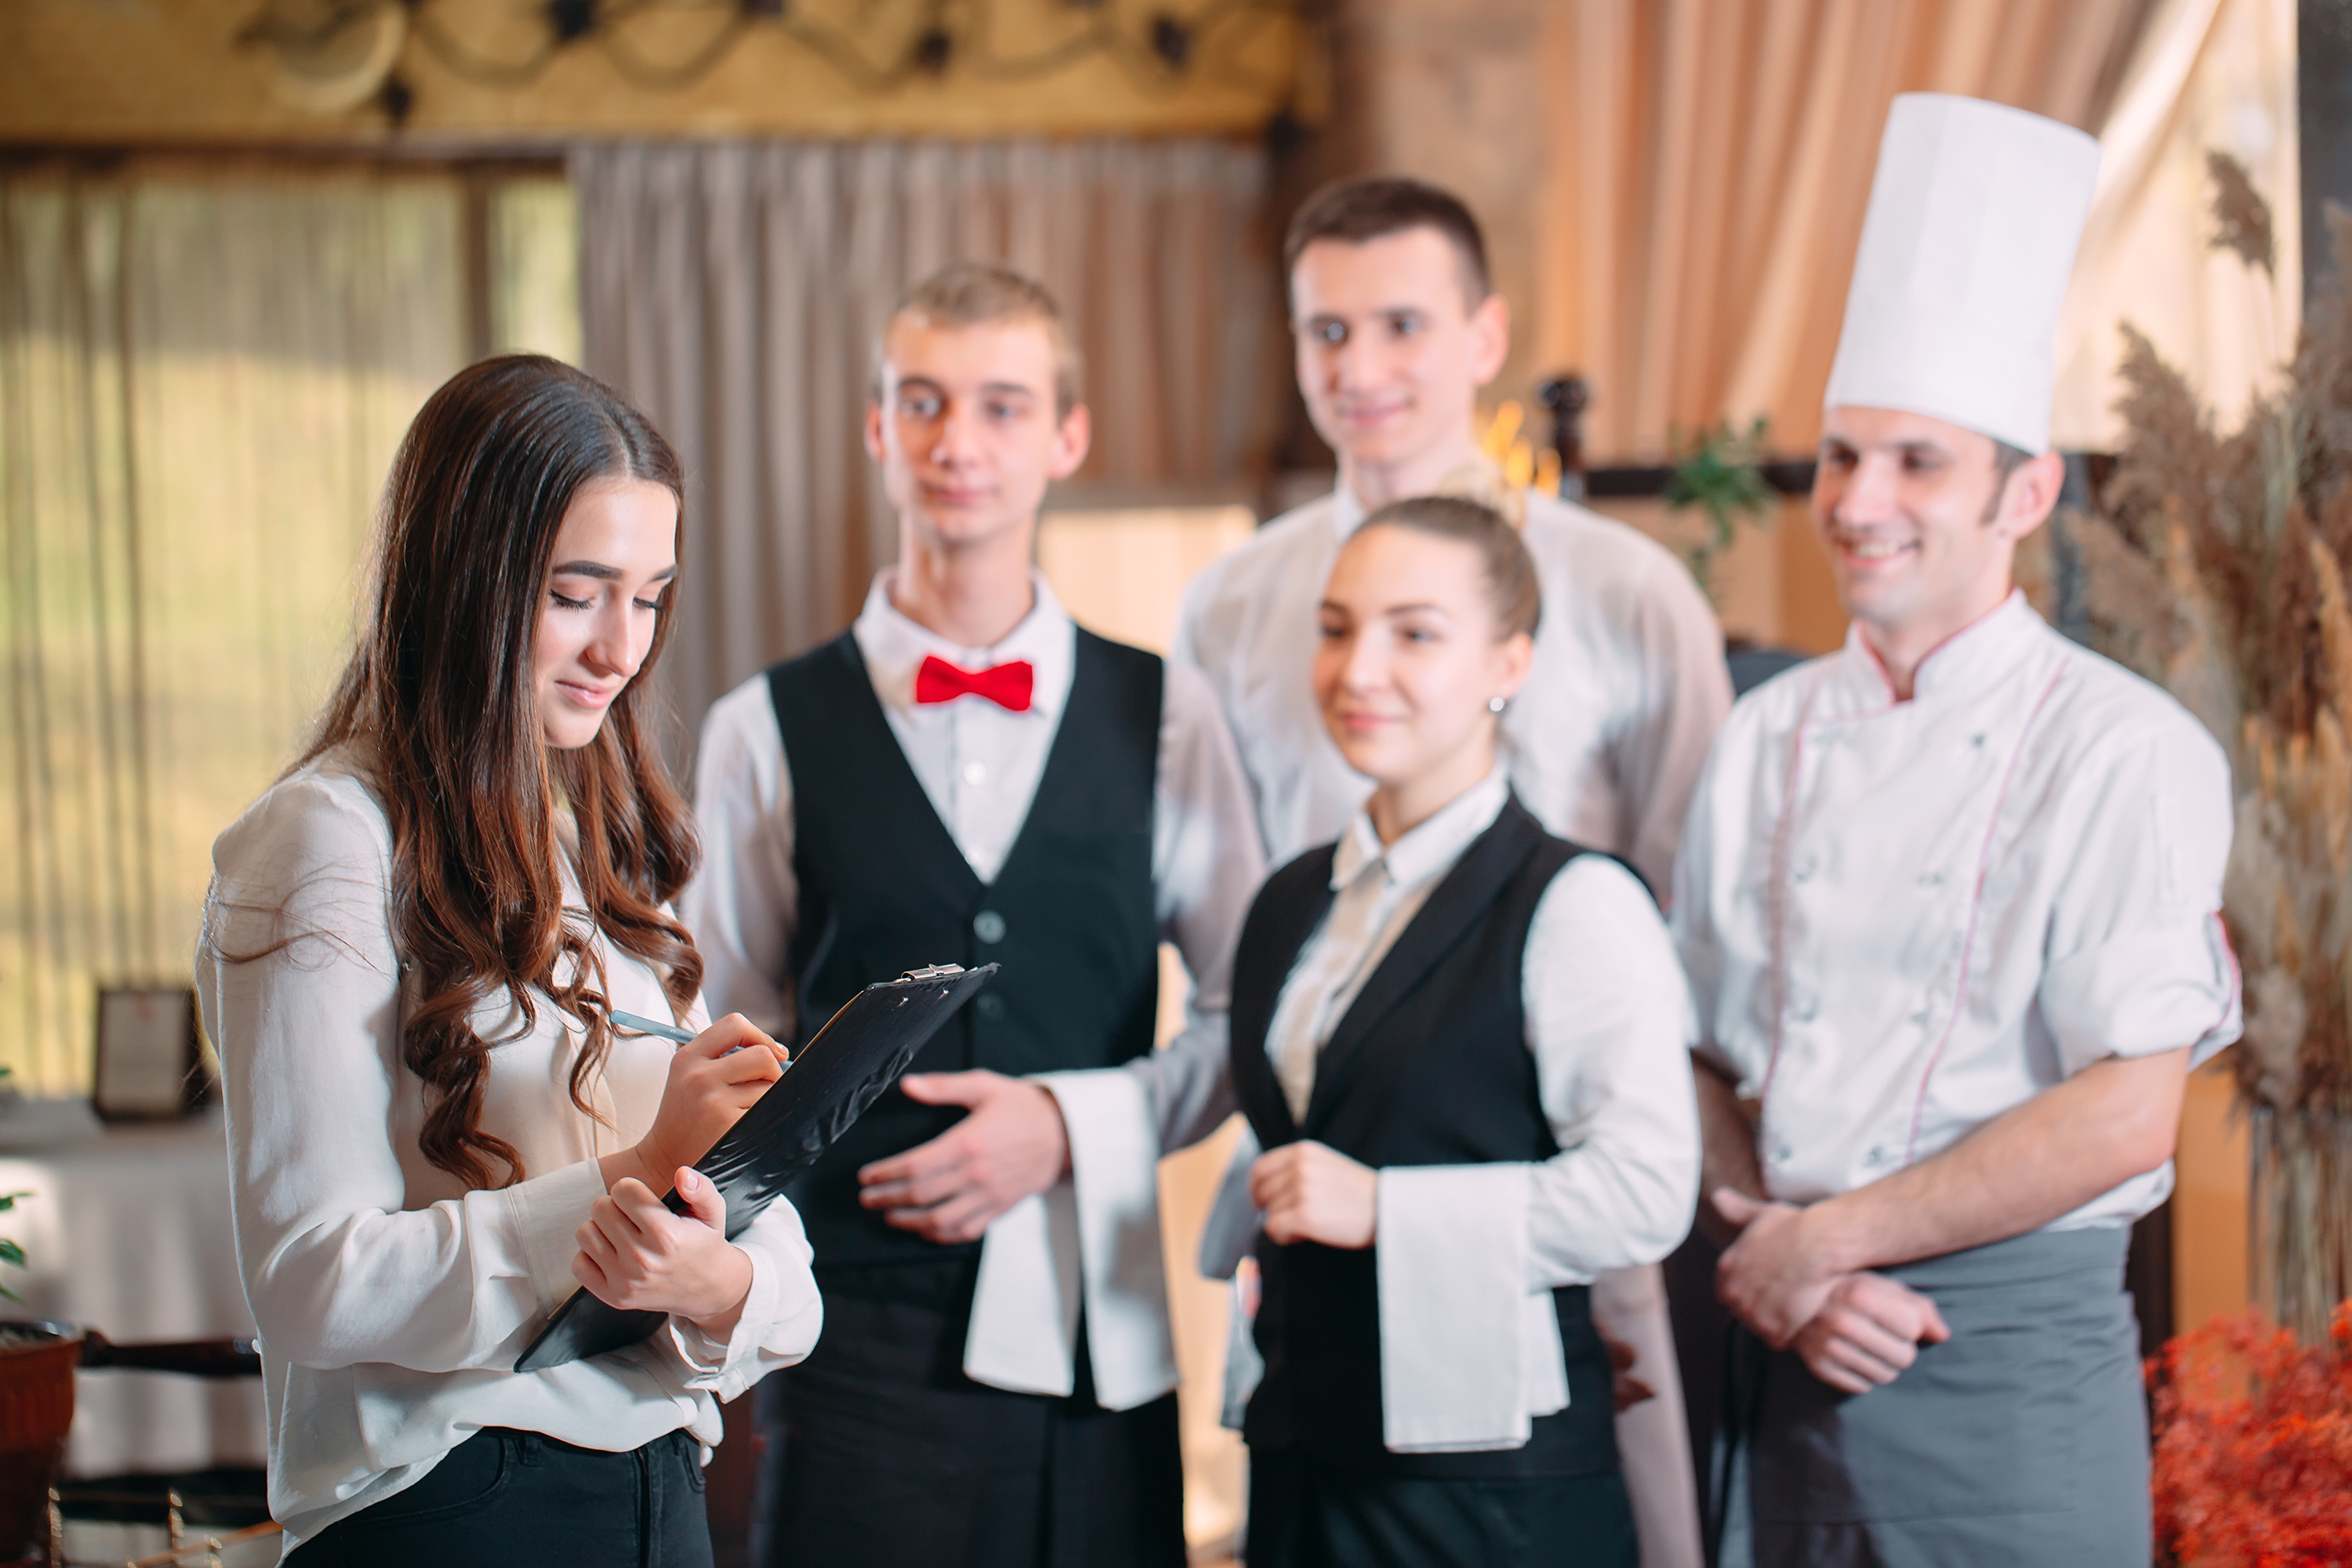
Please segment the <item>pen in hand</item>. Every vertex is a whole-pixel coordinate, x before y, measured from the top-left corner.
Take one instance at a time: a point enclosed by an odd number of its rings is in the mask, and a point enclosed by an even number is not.
[[[609,1010],[608,1018],[612,1025],[634,1030],[639,1033],[665,1038],[678,1044],[690,1043],[696,1037],[695,1032],[677,1026],[621,1010]]]
[[[689,1043],[697,1037],[694,1031],[671,1024],[621,1010],[608,1010],[608,1020],[613,1026],[667,1039],[680,1045]],[[730,1048],[725,1055],[731,1055],[744,1047],[739,1046]],[[791,1063],[787,1058],[782,1065],[788,1068]]]

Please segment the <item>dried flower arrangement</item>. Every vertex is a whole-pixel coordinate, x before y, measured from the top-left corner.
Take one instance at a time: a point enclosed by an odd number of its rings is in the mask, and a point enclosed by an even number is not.
[[[2237,1319],[2216,1318],[2204,1328],[2175,1339],[2148,1364],[2155,1432],[2152,1486],[2157,1539],[2176,1561],[2206,1568],[2302,1568],[2352,1561],[2352,1302],[2336,1311],[2327,1343],[2309,1348],[2252,1310]]]
[[[2238,807],[2222,913],[2245,973],[2247,1028],[2233,1067],[2253,1141],[2255,1244],[2262,1282],[2280,1322],[2315,1341],[2352,1287],[2352,613],[2346,584],[2352,557],[2352,215],[2330,207],[2335,273],[2311,302],[2284,385],[2254,404],[2238,430],[2225,435],[2183,378],[2126,325],[2126,439],[2098,515],[2070,514],[2065,524],[2080,560],[2084,609],[2095,644],[2168,689],[2208,725],[2231,755]],[[2216,245],[2263,268],[2271,258],[2270,216],[2241,169],[2217,154]]]

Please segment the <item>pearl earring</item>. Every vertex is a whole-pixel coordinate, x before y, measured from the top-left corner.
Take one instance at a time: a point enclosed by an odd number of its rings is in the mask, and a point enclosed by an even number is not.
[[[1504,696],[1492,697],[1487,705],[1491,712],[1499,714],[1505,710],[1507,700]]]

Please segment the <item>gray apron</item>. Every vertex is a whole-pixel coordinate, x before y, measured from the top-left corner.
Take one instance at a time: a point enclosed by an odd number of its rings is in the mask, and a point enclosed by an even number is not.
[[[1748,1517],[1726,1532],[1723,1563],[1774,1568],[2144,1568],[2151,1561],[2148,1442],[2135,1312],[2121,1282],[2128,1230],[2104,1227],[2039,1233],[1885,1271],[1934,1300],[1953,1333],[1949,1342],[1927,1346],[1892,1385],[1849,1396],[1815,1379],[1793,1352],[1765,1353],[1745,1405],[1754,1412],[1746,1465]]]

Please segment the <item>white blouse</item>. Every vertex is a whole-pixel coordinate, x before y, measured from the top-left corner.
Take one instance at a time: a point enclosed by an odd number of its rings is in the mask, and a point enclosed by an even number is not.
[[[270,1437],[269,1500],[290,1549],[332,1522],[411,1486],[478,1427],[532,1429],[584,1447],[622,1452],[686,1426],[709,1447],[722,1435],[718,1404],[809,1352],[822,1317],[799,1218],[787,1202],[773,1203],[736,1241],[752,1263],[752,1288],[730,1340],[718,1343],[680,1318],[639,1347],[526,1375],[509,1369],[552,1310],[573,1292],[574,1231],[604,1189],[596,1158],[636,1141],[653,1124],[674,1047],[661,1039],[622,1035],[591,1084],[596,1119],[572,1105],[568,1085],[582,1035],[544,995],[524,1032],[501,991],[475,1019],[491,1050],[481,1126],[517,1148],[528,1178],[498,1190],[472,1190],[423,1157],[424,1085],[401,1061],[399,1023],[411,995],[392,928],[390,826],[363,768],[340,752],[318,759],[271,787],[219,838],[196,976],[204,1020],[222,1058],[238,1257],[261,1342]],[[640,959],[597,936],[613,1006],[669,1017],[658,974]],[[241,963],[225,959],[290,937],[284,950]],[[708,1023],[698,1001],[685,1024]]]
[[[1934,1155],[1988,1121],[2103,1058],[2189,1048],[2199,1062],[2238,1037],[2239,976],[2218,916],[2233,821],[2227,761],[2202,725],[2158,688],[2058,636],[2017,595],[1937,648],[1919,666],[1912,700],[1898,701],[1857,628],[1842,651],[1790,670],[1743,699],[1724,730],[1695,801],[1678,869],[1675,924],[1699,1010],[1705,1053],[1761,1102],[1759,1160],[1769,1192],[1799,1204],[1846,1192]],[[2050,1228],[2127,1224],[2161,1203],[2172,1185],[2169,1163],[2089,1202]]]
[[[1641,883],[1612,859],[1585,855],[1561,868],[1538,904],[1522,960],[1522,1004],[1542,1109],[1561,1152],[1544,1163],[1387,1168],[1378,1172],[1376,1237],[1385,1446],[1397,1452],[1507,1448],[1528,1441],[1530,1419],[1566,1407],[1569,1391],[1549,1290],[1664,1258],[1686,1234],[1697,1194],[1700,1152],[1688,1052],[1696,1033],[1686,989],[1662,918]],[[1304,1113],[1319,1054],[1354,999],[1444,878],[1501,813],[1509,787],[1500,770],[1383,848],[1367,816],[1358,816],[1334,854],[1332,908],[1302,949],[1277,1000],[1265,1047],[1295,1112]]]

